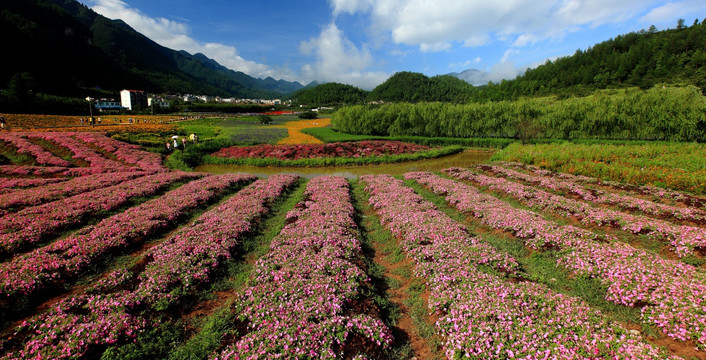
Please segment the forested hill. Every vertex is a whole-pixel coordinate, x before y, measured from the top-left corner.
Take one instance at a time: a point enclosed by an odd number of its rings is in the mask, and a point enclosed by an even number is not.
[[[163,47],[139,33],[120,20],[107,19],[74,0],[3,0],[0,4],[0,30],[3,35],[3,65],[0,69],[0,89],[5,88],[22,97],[28,91],[34,94],[40,93],[71,97],[99,96],[101,90],[107,93],[119,91],[124,88],[146,90],[150,92],[188,93],[255,98],[274,98],[301,88],[302,84],[271,79],[257,79],[240,72],[230,70],[201,54],[192,54]]]
[[[573,56],[564,57],[529,70],[515,79],[488,86],[480,94],[483,98],[496,100],[516,98],[520,96],[565,95],[583,95],[597,89],[635,87],[646,89],[660,83],[673,84],[690,84],[706,90],[706,23],[696,20],[688,27],[681,19],[675,28],[659,31],[653,26],[649,29],[618,36],[613,39],[599,43],[584,51],[578,49]]]
[[[349,85],[332,82],[304,88],[291,95],[290,98],[301,104],[305,104],[315,106],[326,106],[347,105],[360,104],[365,102],[368,92],[353,86]]]
[[[368,101],[403,102],[438,101],[445,102],[460,102],[467,101],[476,90],[472,85],[458,78],[448,75],[435,76],[431,78],[419,73],[407,72],[398,72],[381,84],[372,90],[368,95]]]
[[[690,27],[680,21],[676,28],[658,31],[653,27],[647,30],[626,34],[595,45],[587,50],[578,50],[575,54],[545,63],[512,80],[505,80],[498,84],[492,84],[476,87],[450,75],[428,77],[420,73],[398,72],[367,94],[367,101],[402,102],[429,102],[434,101],[459,103],[471,101],[504,100],[513,100],[523,96],[528,97],[555,95],[562,97],[587,95],[599,89],[640,87],[645,90],[658,84],[694,85],[706,91],[706,24],[695,21]],[[328,103],[350,103],[339,96],[346,94],[338,87],[313,88],[312,90]]]

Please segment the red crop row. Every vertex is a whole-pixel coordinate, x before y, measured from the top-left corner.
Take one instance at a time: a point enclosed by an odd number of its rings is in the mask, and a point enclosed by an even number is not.
[[[581,184],[591,184],[607,186],[617,188],[632,194],[645,195],[651,196],[655,202],[662,202],[665,200],[678,201],[688,205],[692,205],[702,209],[706,208],[706,201],[683,192],[658,187],[650,185],[637,186],[613,181],[605,180],[579,175],[564,173],[555,173],[535,166],[512,162],[503,162],[504,166],[517,167],[528,170],[537,175],[545,177],[554,178]]]
[[[304,145],[266,145],[247,146],[224,148],[213,154],[213,156],[229,158],[274,158],[282,160],[292,160],[331,157],[358,157],[388,155],[408,154],[428,150],[427,146],[394,141],[362,141],[358,142],[341,142],[324,144]]]
[[[17,190],[0,195],[0,208],[5,210],[41,204],[50,201],[118,184],[137,177],[147,175],[147,173],[137,172],[129,172],[125,173],[118,173],[100,174],[80,177],[54,184],[49,184],[32,188]]]
[[[160,155],[158,154],[142,150],[140,146],[129,144],[109,138],[102,134],[96,133],[87,133],[79,132],[74,135],[77,139],[89,144],[93,144],[116,156],[116,158],[129,164],[134,165],[145,171],[162,171],[166,170],[162,165],[162,160]]]
[[[69,176],[81,176],[109,172],[148,171],[155,172],[167,170],[161,164],[161,155],[142,150],[137,146],[117,141],[98,133],[68,132],[49,132],[45,133],[29,132],[0,134],[0,138],[16,148],[16,151],[33,156],[39,164],[50,165],[45,168],[11,165],[0,166],[0,174],[11,175],[38,175],[61,174]],[[72,167],[70,163],[54,155],[44,148],[29,141],[30,138],[40,139],[50,142],[71,152],[73,158],[82,160],[90,165],[87,167]]]
[[[43,179],[39,178],[27,179],[14,179],[0,178],[0,194],[3,194],[13,192],[17,190],[31,187],[35,187],[62,182],[68,180],[67,178],[55,178]]]

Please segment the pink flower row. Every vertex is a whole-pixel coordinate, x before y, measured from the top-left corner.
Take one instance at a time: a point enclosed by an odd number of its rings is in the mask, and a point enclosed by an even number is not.
[[[106,219],[96,225],[85,228],[73,235],[14,258],[10,261],[0,264],[0,296],[7,297],[32,294],[45,287],[47,283],[74,277],[94,261],[102,257],[112,250],[122,248],[152,233],[170,226],[174,219],[194,209],[212,199],[226,188],[253,179],[235,175],[230,176],[210,177],[189,183],[164,195]],[[170,180],[193,178],[182,173],[180,176],[172,176]]]
[[[481,165],[476,168],[488,171],[496,175],[502,176],[512,180],[518,180],[547,189],[557,191],[564,191],[578,196],[582,199],[589,202],[599,204],[605,204],[619,207],[630,210],[635,210],[650,215],[670,217],[681,220],[688,220],[702,222],[706,219],[706,213],[699,209],[691,207],[680,207],[659,203],[630,196],[594,189],[590,189],[571,181],[535,176],[499,166],[491,165]]]
[[[68,180],[67,178],[52,178],[44,179],[40,178],[20,179],[16,179],[0,178],[0,194],[3,194],[26,188],[35,187],[62,182]]]
[[[35,176],[56,175],[60,174],[66,176],[70,169],[66,167],[56,167],[34,166],[12,165],[0,165],[0,175],[19,176]]]
[[[508,231],[524,241],[526,246],[537,250],[552,249],[558,251],[557,264],[578,275],[598,278],[607,288],[606,300],[628,306],[644,304],[642,311],[644,322],[661,328],[668,336],[682,341],[693,340],[699,349],[706,349],[706,318],[702,310],[706,305],[706,274],[693,267],[677,261],[667,260],[643,250],[633,248],[625,243],[601,243],[606,240],[597,234],[568,225],[560,225],[542,218],[539,214],[526,210],[518,209],[505,202],[465,184],[428,173],[407,173],[405,178],[414,180],[438,194],[446,197],[446,201],[460,210],[473,216],[490,228]]]
[[[146,175],[148,173],[136,172],[128,172],[124,173],[116,173],[100,174],[75,178],[59,183],[46,185],[33,188],[18,190],[0,195],[0,209],[9,210],[28,206],[39,205],[51,201],[99,189],[118,184],[137,177]]]
[[[506,254],[498,252],[478,239],[467,234],[467,230],[397,180],[386,175],[360,177],[371,196],[369,201],[377,211],[383,224],[399,238],[404,249],[416,264],[416,272],[425,278],[430,289],[429,308],[440,315],[436,327],[445,340],[443,344],[448,358],[491,359],[519,358],[523,359],[556,358],[609,359],[646,359],[669,358],[658,350],[604,318],[599,312],[592,310],[580,300],[557,293],[542,285],[529,282],[516,283],[480,271],[479,266],[490,264],[496,267],[507,268],[515,262]]]
[[[39,164],[53,166],[59,166],[66,167],[71,166],[71,163],[54,155],[41,146],[35,144],[26,139],[21,133],[6,133],[0,136],[0,140],[7,142],[16,148],[18,153],[28,154],[34,157]]]
[[[106,158],[105,156],[87,146],[87,144],[73,137],[78,133],[64,133],[59,132],[55,133],[28,133],[29,137],[37,138],[53,142],[70,150],[73,154],[73,158],[80,159],[85,161],[90,164],[90,170],[94,173],[126,171],[139,171],[140,169],[136,167],[131,167],[114,160]]]
[[[152,195],[173,182],[201,177],[202,175],[180,172],[171,172],[142,177],[125,181],[116,185],[94,190],[40,205],[26,208],[0,218],[0,257],[11,255],[17,251],[45,240],[52,235],[66,228],[81,224],[90,216],[102,211],[111,211],[125,204],[133,198]]]
[[[339,177],[316,177],[309,182],[302,201],[286,216],[288,225],[272,240],[270,252],[257,261],[248,287],[242,293],[236,308],[240,320],[248,324],[246,333],[235,342],[213,358],[216,359],[305,358],[334,358],[346,356],[374,356],[388,348],[392,340],[390,331],[380,320],[364,314],[351,313],[350,304],[362,297],[361,288],[369,280],[363,270],[356,265],[362,253],[347,181]]]
[[[258,220],[267,214],[271,205],[285,190],[294,186],[300,178],[296,175],[286,174],[278,174],[266,179],[258,180],[242,190],[219,206],[204,214],[191,225],[182,229],[163,243],[150,250],[149,255],[153,260],[139,277],[141,281],[136,293],[141,301],[151,304],[159,311],[178,301],[178,294],[185,294],[201,282],[208,282],[211,274],[218,267],[241,245],[243,237],[250,233]]]
[[[102,134],[94,132],[79,132],[74,135],[77,139],[89,144],[93,144],[116,156],[116,158],[129,164],[133,164],[145,171],[164,171],[168,170],[162,164],[162,157],[158,154],[143,150],[140,146],[130,144],[112,139]]]
[[[664,239],[668,241],[677,255],[681,257],[693,254],[696,248],[706,247],[706,230],[692,226],[678,225],[665,221],[603,208],[593,207],[588,204],[500,178],[483,175],[466,169],[456,168],[444,170],[450,175],[458,179],[468,181],[511,196],[521,201],[529,206],[558,214],[562,216],[579,218],[582,223],[603,226],[614,226],[635,234],[646,234],[658,239]]]
[[[49,310],[24,323],[16,329],[17,336],[26,336],[23,350],[6,354],[2,359],[38,359],[53,358],[58,359],[83,357],[90,348],[132,341],[148,326],[160,326],[146,319],[151,315],[142,313],[146,309],[162,310],[175,303],[202,282],[207,281],[210,274],[240,243],[242,236],[252,229],[253,223],[266,214],[269,206],[286,188],[295,184],[298,178],[294,175],[276,175],[266,179],[259,180],[242,190],[219,206],[205,213],[191,225],[182,229],[165,242],[152,249],[147,257],[152,259],[139,277],[134,291],[123,289],[119,290],[111,289],[111,284],[118,284],[130,277],[123,270],[111,274],[108,281],[96,285],[91,294],[80,295],[60,302]],[[249,176],[225,175],[234,176],[249,180]],[[110,291],[102,294],[101,289]]]
[[[607,181],[581,175],[576,175],[564,173],[556,173],[531,165],[526,165],[521,163],[507,162],[506,166],[518,167],[526,169],[537,175],[547,177],[556,177],[563,180],[584,184],[594,184],[615,187],[633,194],[651,195],[653,200],[657,202],[666,200],[678,201],[691,206],[695,206],[702,209],[706,207],[706,201],[681,192],[648,185],[638,186],[630,185],[613,181]]]

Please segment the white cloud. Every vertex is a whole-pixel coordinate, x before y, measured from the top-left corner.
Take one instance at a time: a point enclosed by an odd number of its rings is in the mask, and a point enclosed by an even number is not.
[[[640,19],[643,23],[654,24],[664,24],[672,27],[676,27],[676,19],[685,18],[687,26],[691,25],[695,15],[693,14],[703,14],[706,9],[706,5],[703,1],[685,0],[686,1],[671,2],[655,8]]]
[[[366,89],[371,89],[388,78],[389,74],[378,72],[364,71],[374,63],[373,58],[370,52],[366,47],[358,48],[349,40],[348,40],[334,22],[322,29],[318,37],[300,43],[300,52],[317,57],[315,63],[306,65],[302,68],[302,77],[324,81],[340,82],[357,86]]]
[[[450,69],[451,68],[464,68],[464,69],[474,64],[478,64],[482,61],[481,57],[476,57],[476,58],[472,60],[468,60],[464,62],[454,63],[449,64]]]
[[[503,63],[508,61],[511,57],[520,53],[520,51],[515,49],[509,49],[507,50],[506,50],[503,56],[500,61],[503,62]]]
[[[453,46],[449,43],[443,42],[440,42],[431,44],[424,43],[420,44],[420,51],[423,52],[438,52],[447,50],[451,48]]]
[[[294,80],[294,74],[285,68],[273,68],[266,65],[245,59],[238,55],[237,49],[228,45],[217,43],[202,43],[189,36],[190,29],[187,24],[159,17],[155,18],[150,17],[120,0],[92,0],[92,9],[103,16],[113,19],[120,19],[142,34],[161,45],[172,49],[183,50],[193,54],[202,53],[215,60],[222,65],[233,70],[240,71],[255,77],[263,78],[269,76]]]
[[[515,46],[522,46],[549,38],[560,38],[571,32],[586,26],[593,27],[608,23],[618,23],[646,11],[659,0],[624,0],[617,2],[613,0],[548,0],[542,1],[520,0],[508,0],[491,2],[483,0],[448,0],[441,2],[434,0],[329,0],[335,16],[344,13],[369,13],[376,28],[387,30],[395,43],[419,46],[421,51],[443,51],[449,48],[435,45],[460,42],[469,47],[485,46],[492,38],[505,39],[513,39]]]

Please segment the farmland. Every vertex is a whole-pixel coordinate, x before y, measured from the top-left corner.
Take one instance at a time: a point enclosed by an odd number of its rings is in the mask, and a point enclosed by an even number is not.
[[[322,175],[309,180],[285,173],[262,178],[244,174],[217,175],[169,170],[162,165],[162,156],[94,132],[5,132],[0,135],[0,150],[5,161],[0,167],[0,305],[1,319],[0,357],[7,359],[76,358],[131,359],[151,357],[208,359],[251,358],[333,358],[356,359],[467,358],[471,359],[542,358],[641,359],[706,358],[706,260],[706,203],[693,193],[604,181],[588,176],[554,172],[520,162],[496,162],[435,172],[414,171],[399,175],[366,175],[354,180]]]

